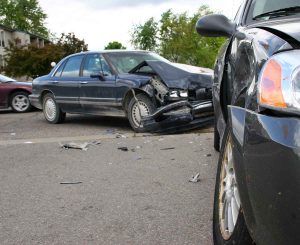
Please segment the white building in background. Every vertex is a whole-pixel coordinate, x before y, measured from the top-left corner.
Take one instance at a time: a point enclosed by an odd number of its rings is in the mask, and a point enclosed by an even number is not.
[[[21,31],[9,28],[0,24],[0,71],[5,65],[5,60],[4,58],[6,54],[6,52],[5,48],[8,47],[10,42],[18,46],[22,46],[26,45],[33,44],[37,45],[37,47],[44,47],[45,43],[49,43],[49,41],[43,38],[28,32]]]

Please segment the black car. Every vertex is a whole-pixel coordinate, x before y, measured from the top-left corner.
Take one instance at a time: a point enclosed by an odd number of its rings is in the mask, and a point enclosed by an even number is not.
[[[213,119],[208,115],[212,110],[211,94],[212,80],[212,70],[180,64],[174,64],[154,53],[143,51],[104,51],[102,52],[87,52],[75,54],[65,58],[46,76],[40,77],[33,81],[33,91],[30,97],[31,102],[34,106],[43,110],[46,120],[51,123],[58,123],[64,120],[66,113],[78,113],[95,114],[107,116],[127,116],[132,127],[136,132],[165,130],[168,126],[170,130],[179,130],[179,127],[190,128],[208,123]]]
[[[229,38],[219,53],[215,66],[213,88],[213,102],[215,114],[215,148],[220,151],[215,192],[213,223],[214,244],[236,244],[291,245],[300,244],[300,117],[300,0],[249,0],[243,2],[233,22],[221,15],[211,15],[201,18],[198,22],[196,28],[200,35],[213,37],[224,36]]]

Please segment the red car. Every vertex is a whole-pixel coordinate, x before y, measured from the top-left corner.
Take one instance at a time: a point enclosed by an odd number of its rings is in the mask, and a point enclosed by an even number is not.
[[[28,95],[32,93],[32,83],[26,82],[19,82],[13,79],[0,74],[0,109],[8,108],[10,107],[16,112],[25,112],[30,111],[32,107],[30,103]]]

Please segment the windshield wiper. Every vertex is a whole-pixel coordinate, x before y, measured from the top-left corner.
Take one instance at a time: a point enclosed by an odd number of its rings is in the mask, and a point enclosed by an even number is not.
[[[259,19],[265,17],[275,17],[286,16],[292,14],[300,13],[300,6],[293,6],[295,7],[284,8],[276,10],[275,10],[258,15],[254,17],[253,16],[253,20]]]

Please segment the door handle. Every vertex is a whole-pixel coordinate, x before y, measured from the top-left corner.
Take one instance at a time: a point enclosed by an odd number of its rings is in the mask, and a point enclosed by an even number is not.
[[[80,84],[88,84],[88,82],[80,82]]]
[[[60,82],[56,81],[52,81],[52,84],[58,84]]]

